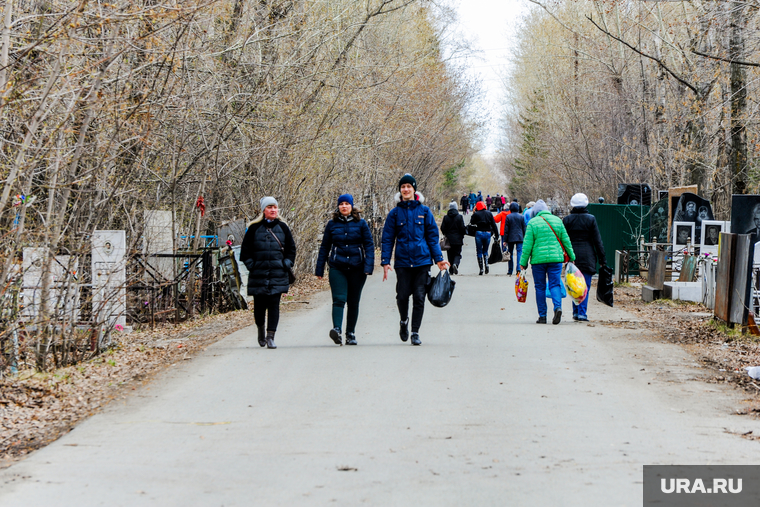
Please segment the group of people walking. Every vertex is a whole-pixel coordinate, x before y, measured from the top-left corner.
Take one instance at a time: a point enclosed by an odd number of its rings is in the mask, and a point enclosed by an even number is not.
[[[399,314],[399,338],[416,346],[421,345],[420,331],[424,310],[430,267],[435,263],[441,271],[449,269],[451,274],[458,274],[465,235],[474,234],[480,275],[489,273],[489,241],[501,239],[501,249],[511,254],[507,274],[520,273],[532,265],[539,318],[536,323],[547,323],[547,287],[553,303],[554,314],[552,322],[557,325],[561,319],[561,272],[564,261],[574,261],[589,285],[597,263],[605,264],[604,250],[595,218],[587,212],[588,200],[584,194],[577,194],[571,199],[572,211],[563,221],[551,214],[543,200],[527,204],[524,216],[516,201],[494,217],[482,201],[475,201],[475,211],[467,227],[453,200],[441,225],[441,233],[449,240],[448,261],[444,260],[439,242],[439,232],[432,211],[426,206],[413,176],[406,174],[399,180],[395,206],[386,217],[381,241],[381,263],[384,282],[393,268],[396,272],[396,301]],[[375,248],[371,232],[350,194],[338,196],[336,210],[325,227],[314,274],[323,279],[327,265],[332,298],[332,327],[327,334],[336,345],[357,345],[356,328],[362,291],[368,277],[374,272]],[[260,200],[262,214],[249,224],[240,250],[240,259],[249,270],[247,292],[253,298],[259,346],[274,349],[281,296],[289,290],[296,253],[296,246],[290,229],[280,217],[278,203],[274,197],[267,196]],[[573,304],[573,319],[587,321],[588,295],[580,305]],[[347,305],[345,332],[343,336],[344,311]],[[411,316],[409,306],[410,297],[412,301]]]

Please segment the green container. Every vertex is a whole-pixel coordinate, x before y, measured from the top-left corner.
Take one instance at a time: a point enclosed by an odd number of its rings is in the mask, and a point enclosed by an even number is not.
[[[649,242],[650,206],[639,206],[604,204],[588,204],[588,211],[596,218],[605,250],[606,258],[608,266],[614,266],[615,250],[639,250],[639,238],[643,235],[646,242]]]

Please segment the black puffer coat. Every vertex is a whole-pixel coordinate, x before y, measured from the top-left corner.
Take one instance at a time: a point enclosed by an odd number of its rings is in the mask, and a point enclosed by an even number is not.
[[[246,266],[249,272],[248,283],[248,295],[254,296],[286,293],[289,289],[288,273],[285,266],[293,267],[296,255],[296,248],[292,234],[288,226],[278,218],[268,223],[262,215],[249,224],[241,246],[240,259]],[[277,236],[284,249],[284,254],[273,235]]]
[[[510,208],[511,213],[505,218],[504,231],[505,241],[509,243],[520,243],[524,242],[526,227],[524,216],[519,213],[519,205],[512,201]]]
[[[325,263],[329,262],[330,267],[342,270],[362,269],[365,274],[372,274],[374,267],[374,245],[371,233],[366,221],[356,216],[349,215],[349,217],[338,216],[329,221],[325,228],[317,260],[315,274],[317,276],[324,276]]]
[[[478,232],[489,232],[496,237],[500,236],[498,227],[497,227],[493,216],[491,212],[485,209],[474,212],[470,221],[470,225],[476,228]]]
[[[448,238],[449,242],[452,246],[464,245],[465,227],[463,217],[457,210],[449,209],[441,224],[441,232]]]
[[[572,209],[571,213],[563,218],[563,222],[572,244],[572,247],[576,257],[575,264],[584,275],[592,275],[596,273],[596,267],[597,261],[602,265],[606,265],[606,260],[604,248],[595,217],[589,213],[586,208],[579,208],[577,207]]]

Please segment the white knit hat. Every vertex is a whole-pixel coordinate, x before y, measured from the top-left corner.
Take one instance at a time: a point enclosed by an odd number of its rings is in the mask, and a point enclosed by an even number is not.
[[[572,207],[584,207],[588,206],[589,202],[588,198],[585,194],[581,193],[577,193],[573,195],[570,202]]]

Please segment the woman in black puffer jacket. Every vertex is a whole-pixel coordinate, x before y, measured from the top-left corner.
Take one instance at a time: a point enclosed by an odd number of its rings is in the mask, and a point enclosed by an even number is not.
[[[585,194],[577,193],[571,199],[572,210],[570,214],[564,217],[563,222],[569,236],[575,256],[575,265],[583,274],[590,294],[591,280],[596,271],[597,260],[602,266],[606,265],[605,251],[595,217],[587,211],[588,199]],[[579,305],[573,304],[573,319],[579,321],[587,321],[588,293],[586,299]]]
[[[279,320],[279,308],[281,295],[289,290],[288,269],[294,267],[296,248],[292,234],[286,223],[278,218],[278,204],[274,197],[263,197],[260,202],[262,214],[249,224],[241,246],[240,259],[246,266],[249,272],[248,283],[248,295],[253,296],[255,321],[258,328],[258,342],[261,347],[276,348],[274,338]],[[265,331],[265,320],[268,312],[268,319]]]
[[[360,211],[353,207],[353,198],[349,193],[338,197],[338,209],[326,225],[316,265],[315,275],[320,278],[324,277],[325,263],[330,263],[329,279],[333,300],[332,318],[334,327],[328,332],[334,343],[341,345],[341,327],[343,320],[344,307],[348,304],[346,328],[346,345],[356,345],[355,329],[358,318],[359,304],[363,287],[366,281],[367,276],[372,274],[374,267],[374,246],[372,236],[368,225],[360,216]]]
[[[462,216],[458,211],[458,207],[456,201],[451,201],[447,215],[442,219],[441,230],[442,234],[448,239],[450,247],[447,251],[448,262],[451,264],[450,269],[451,274],[457,274],[459,265],[461,260],[461,253],[466,232],[464,221]]]

